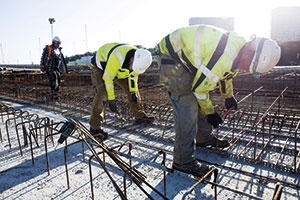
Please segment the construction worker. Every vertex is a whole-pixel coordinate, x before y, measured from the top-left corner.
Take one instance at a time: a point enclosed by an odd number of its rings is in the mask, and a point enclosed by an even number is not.
[[[91,113],[91,117],[89,122],[90,126],[90,130],[93,135],[100,140],[108,138],[108,134],[101,129],[102,124],[104,117],[104,110],[107,103],[112,112],[118,113],[115,97],[114,88],[114,82],[120,86],[127,95],[130,110],[132,111],[136,123],[151,123],[154,119],[153,117],[147,116],[141,107],[141,99],[138,90],[138,74],[144,73],[150,65],[152,61],[151,53],[145,49],[138,49],[127,44],[113,43],[107,43],[99,48],[91,60],[92,71],[91,78],[95,93],[92,105]]]
[[[63,72],[67,72],[67,66],[63,55],[61,51],[62,47],[60,47],[61,41],[59,37],[55,36],[52,40],[52,44],[50,45],[46,45],[46,46],[43,50],[42,57],[41,55],[40,69],[42,72],[46,72],[46,74],[48,78],[51,90],[52,95],[52,100],[56,100],[57,98],[58,93],[60,85],[60,78],[61,80],[60,73]]]
[[[203,175],[209,171],[209,167],[197,161],[194,156],[195,144],[201,147],[210,146],[224,148],[230,145],[227,140],[219,140],[215,136],[211,135],[212,127],[217,128],[223,122],[222,118],[215,110],[209,97],[209,92],[215,89],[218,82],[220,88],[221,96],[225,98],[225,107],[228,109],[237,108],[237,103],[233,93],[232,78],[236,76],[239,71],[249,72],[256,76],[261,73],[268,72],[279,60],[281,52],[280,48],[276,42],[270,39],[262,38],[256,38],[247,42],[244,38],[233,32],[228,32],[219,28],[207,25],[197,25],[178,29],[162,39],[158,45],[158,63],[160,67],[160,73],[168,84],[168,92],[173,108],[173,114],[175,125],[175,138],[174,147],[173,168],[179,170],[196,175]]]

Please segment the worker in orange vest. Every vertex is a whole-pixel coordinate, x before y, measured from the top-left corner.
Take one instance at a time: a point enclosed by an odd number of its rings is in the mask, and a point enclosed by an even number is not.
[[[44,49],[41,57],[40,68],[42,72],[45,72],[48,78],[51,90],[52,96],[52,100],[57,100],[58,93],[60,85],[61,76],[60,75],[61,72],[67,72],[67,66],[63,55],[61,51],[62,47],[60,47],[61,42],[60,38],[56,36],[52,40],[52,44],[50,45],[46,45]]]

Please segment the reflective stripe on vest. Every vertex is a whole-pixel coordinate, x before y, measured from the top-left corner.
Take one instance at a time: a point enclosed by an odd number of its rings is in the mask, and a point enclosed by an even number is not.
[[[209,70],[206,66],[202,65],[201,64],[201,41],[203,29],[206,28],[203,26],[201,26],[197,29],[194,41],[194,59],[195,67],[199,70],[207,77],[211,80],[216,83],[218,82],[220,78],[215,74]],[[181,55],[181,48],[178,37],[178,30],[176,30],[172,35],[172,41],[177,51],[178,56],[183,63],[187,66],[191,66],[193,65],[189,62],[187,58],[183,59],[182,58],[183,55]],[[191,69],[191,67],[188,68],[192,71],[194,71],[194,69]],[[194,74],[196,74],[195,71]]]
[[[129,77],[130,80],[138,80],[138,77]]]
[[[177,62],[181,62],[184,69],[188,72],[193,73],[193,70],[191,69],[189,68],[191,67],[184,62],[182,62],[182,60],[176,52],[175,54],[175,52],[170,41],[170,35],[169,35],[165,37],[166,47],[171,57],[175,59]]]
[[[111,49],[110,50],[107,57],[106,62],[107,63],[110,57],[111,53],[113,53],[114,52],[117,56],[118,57],[121,64],[122,66],[123,61],[123,57],[122,56],[118,50],[116,48],[120,46],[124,45],[126,44],[119,44],[115,46]]]
[[[96,65],[99,69],[104,70],[106,66],[106,63],[105,66],[102,66],[101,63],[100,58],[99,60],[98,50],[96,53],[95,59]],[[108,46],[110,43],[106,44],[106,45],[104,49],[104,53],[102,54],[103,58],[105,58],[106,52],[106,50]]]
[[[113,84],[105,84],[105,87],[107,88],[111,88],[115,85]]]
[[[218,82],[220,79],[216,74],[211,71],[204,65],[200,65],[200,67],[198,68],[205,76],[211,80],[216,83],[218,83]]]
[[[230,33],[227,33],[223,34],[213,54],[206,67],[202,69],[210,71],[211,73],[209,73],[214,80],[211,79],[212,81],[216,81],[216,77],[213,76],[214,73],[209,70],[211,70],[219,59],[223,54],[228,40],[228,34]],[[202,74],[201,75],[195,84],[192,90],[194,92],[197,87],[202,83],[207,76],[206,75],[202,70]],[[210,79],[209,77],[208,78]]]
[[[173,32],[172,35],[172,41],[174,45],[176,50],[177,50],[177,54],[180,52],[181,48],[178,37],[178,30],[177,30]]]
[[[115,50],[114,48],[113,53],[115,53],[119,60],[121,67],[122,65],[124,61],[124,60],[120,52],[116,49]]]
[[[96,62],[96,66],[100,69],[103,70],[103,68],[99,59],[98,52],[96,54],[96,60],[95,58]]]
[[[111,54],[112,53],[114,52],[117,56],[122,66],[123,61],[123,57],[122,56],[118,50],[116,48],[120,46],[124,45],[126,44],[119,44],[117,45],[110,49],[110,50],[107,56],[106,61],[107,62],[101,62],[98,55],[98,51],[96,54],[96,58],[95,60],[98,67],[100,69],[104,70]],[[105,46],[104,53],[106,50],[106,48],[108,44]],[[104,57],[102,58],[105,58],[105,53],[103,55]],[[101,69],[100,67],[101,65]]]
[[[175,47],[179,61],[181,61],[181,62],[186,70],[194,75],[196,75],[197,71],[193,65],[190,62],[185,55],[182,49],[178,38],[179,30],[177,30],[172,33],[172,41]]]
[[[231,46],[227,45],[225,49],[225,51],[231,58],[233,60],[236,58],[237,54],[237,53]]]
[[[201,45],[202,31],[203,33],[204,26],[199,26],[196,33],[194,41],[194,57],[195,55],[194,59],[195,67],[199,69],[199,68],[201,64],[201,48],[200,50]]]
[[[105,58],[107,46],[111,43],[109,43],[107,44],[106,45],[104,49],[103,58]]]
[[[199,26],[197,30],[196,35],[194,41],[194,59],[195,67],[199,70],[207,77],[211,80],[216,83],[218,82],[220,78],[206,67],[206,66],[201,64],[201,42],[202,34],[204,27],[205,26]]]
[[[114,79],[115,76],[110,75],[106,70],[104,73],[104,75],[110,79]]]
[[[193,92],[193,93],[197,99],[202,100],[203,100],[207,99],[208,95],[209,94],[199,94],[195,92]]]

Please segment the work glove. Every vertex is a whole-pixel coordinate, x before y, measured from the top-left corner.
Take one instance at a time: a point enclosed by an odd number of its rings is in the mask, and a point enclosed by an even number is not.
[[[223,121],[223,120],[220,115],[216,112],[215,113],[207,115],[207,120],[214,128],[218,128],[220,123],[221,125]]]
[[[46,66],[42,65],[41,64],[40,69],[43,73],[45,71],[45,67]]]
[[[117,109],[116,102],[115,100],[109,100],[108,102],[109,108],[111,111],[115,113],[116,111],[117,113]]]
[[[131,99],[133,103],[137,104],[138,102],[138,98],[136,93],[134,92],[132,93],[131,94]]]
[[[230,97],[225,99],[225,105],[226,109],[230,109],[231,107],[236,110],[237,108],[237,102],[234,96]]]

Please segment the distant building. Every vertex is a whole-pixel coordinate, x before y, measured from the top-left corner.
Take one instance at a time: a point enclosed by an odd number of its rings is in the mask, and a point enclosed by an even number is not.
[[[91,64],[91,60],[92,56],[83,56],[85,57],[80,57],[82,58],[75,60],[77,61],[70,61],[67,63],[71,65],[78,64],[87,65]]]
[[[271,38],[275,40],[288,41],[293,41],[300,40],[300,7],[280,7],[272,10],[271,32]]]
[[[189,25],[206,24],[216,26],[224,29],[228,31],[234,31],[234,18],[232,17],[194,17],[189,19]]]

